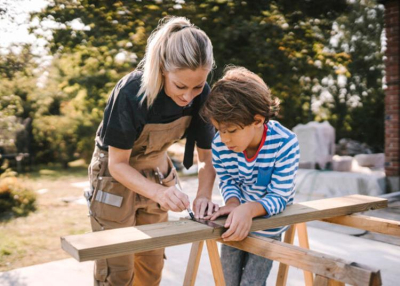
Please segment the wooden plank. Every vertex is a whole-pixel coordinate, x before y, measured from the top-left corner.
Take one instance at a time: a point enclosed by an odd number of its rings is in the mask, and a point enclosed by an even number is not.
[[[286,208],[286,210],[282,213],[267,219],[259,218],[254,219],[252,224],[251,231],[264,229],[299,223],[315,220],[344,215],[387,207],[387,200],[382,198],[360,195],[349,195],[351,196],[340,197],[304,202],[295,204]],[[264,228],[266,224],[268,227]]]
[[[298,234],[299,246],[306,249],[310,249],[309,244],[308,235],[307,230],[306,223],[299,223],[301,224],[296,224],[297,234]],[[312,286],[313,284],[313,275],[312,273],[308,271],[304,271],[304,275],[305,285],[308,286]]]
[[[365,230],[378,233],[400,237],[400,222],[398,221],[390,220],[374,217],[356,214],[351,215],[336,217],[321,219],[325,222],[347,226]]]
[[[225,281],[219,254],[216,240],[206,240],[206,243],[208,251],[211,267],[214,279],[215,285],[216,286],[226,286]]]
[[[329,279],[329,286],[345,286],[345,283],[337,281],[338,280]]]
[[[279,266],[276,283],[276,286],[286,286],[289,268],[288,264],[280,263]],[[284,242],[289,244],[293,244],[295,233],[296,228],[295,225],[291,225],[285,233],[284,238]]]
[[[329,279],[320,275],[316,275],[315,279],[314,286],[329,286]]]
[[[254,254],[298,268],[332,279],[352,285],[381,285],[380,271],[354,262],[341,259],[328,255],[309,250],[282,242],[267,238],[254,237],[250,236],[239,242],[225,242],[220,239],[218,241],[225,244]]]
[[[155,224],[101,231],[91,233],[61,237],[61,244],[62,248],[78,261],[83,261],[114,257],[130,253],[135,253],[177,245],[203,240],[219,238],[224,231],[223,228],[215,229],[203,224],[190,220],[181,220]],[[335,216],[348,214],[365,211],[372,209],[383,208],[387,206],[387,200],[381,198],[357,195],[343,197],[326,199],[295,204],[290,206],[282,213],[269,218],[258,218],[253,220],[251,231],[267,229]],[[222,226],[224,223],[225,219],[219,219],[214,221]]]
[[[183,286],[194,286],[199,266],[199,264],[201,256],[204,243],[204,241],[200,241],[198,242],[194,242],[192,245],[188,263],[187,268],[185,275]]]

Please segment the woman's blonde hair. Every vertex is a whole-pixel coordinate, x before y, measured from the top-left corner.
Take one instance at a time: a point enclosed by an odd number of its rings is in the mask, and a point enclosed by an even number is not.
[[[139,64],[138,69],[143,71],[141,82],[141,87],[138,93],[138,97],[144,93],[143,101],[146,97],[148,108],[152,105],[157,95],[163,87],[164,83],[164,78],[163,73],[174,71],[181,69],[189,69],[193,70],[200,68],[211,70],[214,64],[213,54],[211,41],[203,31],[191,24],[187,18],[181,17],[170,17],[161,19],[158,26],[152,33],[148,39],[145,56]]]

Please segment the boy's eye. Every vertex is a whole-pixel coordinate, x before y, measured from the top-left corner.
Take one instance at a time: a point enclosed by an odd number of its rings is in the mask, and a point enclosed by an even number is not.
[[[234,130],[227,130],[228,133],[234,133],[238,130],[236,129],[232,129]]]

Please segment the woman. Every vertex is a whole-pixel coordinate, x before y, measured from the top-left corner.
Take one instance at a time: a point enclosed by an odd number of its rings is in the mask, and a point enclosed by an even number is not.
[[[212,164],[211,143],[214,133],[213,127],[202,120],[198,113],[210,90],[206,80],[213,66],[212,44],[205,33],[193,25],[186,18],[174,17],[161,22],[149,38],[145,56],[137,70],[127,75],[118,82],[111,94],[104,112],[104,117],[96,135],[96,146],[89,169],[89,174],[92,191],[90,202],[91,223],[93,231],[163,222],[167,221],[167,210],[179,212],[187,209],[190,205],[188,196],[180,190],[176,171],[166,153],[168,146],[187,136],[184,164],[189,168],[193,159],[194,144],[197,145],[199,168],[199,187],[193,207],[196,217],[200,217],[218,210],[218,205],[211,203],[211,195],[215,174]],[[156,285],[160,284],[163,265],[164,249],[107,259],[97,260],[95,264],[95,285]]]

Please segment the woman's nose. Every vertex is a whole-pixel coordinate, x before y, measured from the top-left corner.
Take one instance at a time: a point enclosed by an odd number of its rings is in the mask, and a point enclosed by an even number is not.
[[[183,97],[186,101],[190,101],[197,95],[195,90],[189,90],[185,92],[183,96]]]
[[[183,96],[184,100],[189,101],[191,101],[192,98],[191,93],[192,92],[188,91],[184,93]]]

